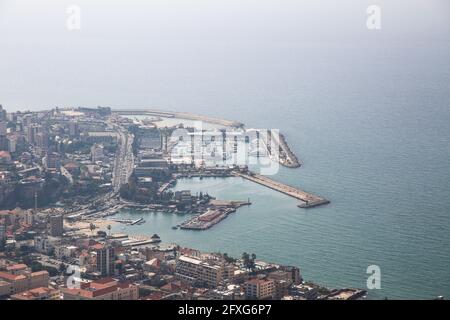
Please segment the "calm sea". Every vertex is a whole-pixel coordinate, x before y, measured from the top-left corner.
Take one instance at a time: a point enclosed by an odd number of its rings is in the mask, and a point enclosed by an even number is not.
[[[0,101],[8,110],[58,106],[101,105],[120,107],[149,107],[192,112],[241,121],[249,127],[280,129],[305,166],[295,170],[282,168],[275,178],[330,199],[329,205],[309,210],[298,209],[293,199],[238,179],[181,181],[176,188],[206,191],[221,199],[251,199],[253,205],[242,209],[206,232],[171,230],[186,217],[160,214],[145,214],[146,224],[127,228],[130,233],[160,234],[163,241],[236,255],[252,251],[261,259],[300,266],[305,278],[333,287],[366,287],[366,267],[375,264],[381,268],[381,290],[371,291],[371,296],[379,298],[432,298],[438,295],[450,296],[450,52],[449,3],[445,0],[378,0],[382,10],[382,30],[369,32],[366,27],[366,10],[372,1],[341,0],[337,6],[335,1],[177,1],[176,7],[166,1],[152,1],[147,4],[130,0],[125,7],[116,1],[78,1],[82,11],[81,30],[70,32],[65,28],[66,7],[73,3],[65,0],[46,5],[0,0]]]
[[[184,180],[178,183],[176,190],[187,189],[206,192],[221,199],[242,200],[250,198],[252,205],[241,209],[212,229],[202,232],[181,231],[170,229],[187,218],[179,215],[156,213],[143,215],[147,224],[126,228],[129,233],[148,234],[159,233],[163,240],[206,250],[226,252],[238,256],[244,251],[253,252],[261,259],[300,266],[306,278],[331,287],[365,287],[367,277],[366,270],[369,265],[378,265],[381,269],[382,289],[369,292],[373,298],[432,298],[438,295],[448,295],[450,291],[450,252],[448,248],[450,244],[450,144],[449,73],[435,66],[433,72],[437,78],[432,83],[424,82],[418,69],[422,66],[410,67],[407,74],[391,68],[377,72],[377,66],[366,67],[372,71],[351,83],[337,79],[335,83],[323,82],[278,99],[279,109],[267,100],[239,112],[230,111],[226,115],[232,119],[242,120],[250,126],[279,128],[285,133],[289,143],[305,164],[299,169],[282,168],[274,178],[324,196],[331,200],[330,205],[308,210],[297,208],[295,200],[239,178],[222,179]],[[378,63],[395,66],[403,57],[383,54]],[[354,67],[361,63],[356,55],[352,60]],[[312,72],[310,80],[320,82]]]

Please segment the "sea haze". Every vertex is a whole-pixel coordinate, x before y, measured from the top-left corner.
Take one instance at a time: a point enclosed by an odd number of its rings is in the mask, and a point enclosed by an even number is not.
[[[334,1],[247,1],[152,1],[144,4],[140,1],[76,1],[82,10],[81,31],[66,30],[66,9],[73,1],[47,1],[0,0],[0,102],[8,111],[70,106],[148,107],[197,113],[244,122],[249,127],[280,129],[305,166],[299,169],[282,168],[274,178],[330,199],[329,205],[309,210],[299,209],[292,199],[238,178],[182,181],[175,188],[209,192],[218,198],[244,200],[249,197],[253,204],[238,211],[208,231],[194,232],[170,229],[187,217],[157,213],[145,214],[146,224],[126,228],[129,233],[159,234],[163,241],[236,255],[252,251],[261,259],[300,266],[305,278],[333,287],[366,287],[367,266],[374,264],[381,268],[381,289],[369,292],[373,298],[431,298],[450,293],[450,59],[450,3],[445,0],[407,0],[376,1],[382,10],[382,30],[371,31],[366,28],[366,9],[373,1],[350,0]]]

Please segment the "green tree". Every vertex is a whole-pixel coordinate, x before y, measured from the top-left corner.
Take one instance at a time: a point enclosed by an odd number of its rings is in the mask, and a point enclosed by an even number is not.
[[[232,257],[230,257],[227,253],[225,253],[222,255],[226,262],[231,263],[233,263],[237,260],[235,259]]]
[[[0,239],[0,251],[4,251],[5,249],[6,243],[6,239]]]
[[[245,252],[242,255],[242,257],[243,263],[246,268],[252,270],[253,272],[255,268],[255,264],[256,256],[253,252],[251,255]]]
[[[89,228],[91,232],[92,236],[93,235],[93,231],[97,228],[96,227],[93,223],[90,223]]]
[[[250,255],[248,253],[244,252],[241,257],[243,261],[244,267],[248,269],[248,267],[250,263]]]

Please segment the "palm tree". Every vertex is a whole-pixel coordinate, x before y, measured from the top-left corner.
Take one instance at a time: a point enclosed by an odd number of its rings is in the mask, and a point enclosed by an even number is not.
[[[256,254],[252,253],[251,255],[250,264],[250,268],[253,272],[255,268],[255,266]]]
[[[111,236],[111,225],[108,225],[107,228],[109,232],[109,236]]]
[[[243,265],[244,263],[245,268],[247,268],[247,270],[250,266],[250,255],[248,253],[244,252],[242,255]]]
[[[97,228],[96,227],[93,223],[90,223],[89,229],[90,229],[92,235],[93,235],[93,231]]]

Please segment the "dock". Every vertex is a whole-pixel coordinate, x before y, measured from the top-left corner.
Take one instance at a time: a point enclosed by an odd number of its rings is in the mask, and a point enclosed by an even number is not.
[[[330,201],[326,199],[304,191],[282,183],[273,180],[267,177],[249,172],[250,173],[243,173],[238,171],[234,171],[234,175],[259,184],[299,200],[303,202],[297,206],[303,208],[310,208],[326,204],[328,204]]]
[[[140,218],[135,220],[131,219],[109,219],[112,221],[125,224],[132,226],[132,225],[141,224],[145,222],[143,218]]]
[[[135,220],[130,223],[130,225],[135,225],[139,223],[143,223],[144,221],[144,219],[142,218],[138,218],[140,219]]]
[[[172,180],[172,178],[169,182],[162,184],[158,190],[158,194],[162,194],[164,192],[173,184],[175,180]]]
[[[180,229],[197,230],[206,230],[217,224],[223,220],[232,213],[236,212],[237,209],[243,206],[251,205],[250,201],[235,201],[215,200],[211,200],[210,203],[211,207],[207,211],[200,214],[194,216],[190,218],[179,226]]]

